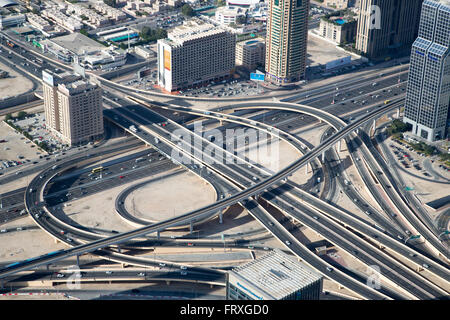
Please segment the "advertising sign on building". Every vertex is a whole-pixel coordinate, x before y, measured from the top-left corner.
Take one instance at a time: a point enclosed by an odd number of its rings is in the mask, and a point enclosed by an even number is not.
[[[250,73],[250,80],[257,81],[264,81],[264,76],[265,76],[264,74],[254,73]]]
[[[42,71],[42,77],[44,82],[52,86],[54,85],[54,80],[52,75],[45,71]]]
[[[169,71],[171,70],[171,59],[170,52],[166,50],[164,50],[164,68]]]

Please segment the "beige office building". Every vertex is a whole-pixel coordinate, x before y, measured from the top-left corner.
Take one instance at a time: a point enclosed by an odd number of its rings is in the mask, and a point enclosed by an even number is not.
[[[387,53],[390,51],[394,52],[409,47],[417,37],[421,8],[423,0],[360,0],[359,10],[360,8],[358,23],[356,41],[356,49],[371,58],[375,58]]]
[[[43,71],[44,95],[44,104],[46,120],[46,128],[68,145],[73,145],[96,140],[102,137],[104,130],[103,125],[102,102],[102,90],[98,85],[90,83],[78,75],[63,73],[57,74],[47,70]]]
[[[235,35],[220,27],[205,23],[198,23],[193,22],[176,28],[168,34],[168,38],[158,40],[157,46],[158,84],[169,92],[179,90],[187,87],[201,85],[205,84],[211,80],[223,80],[231,75],[235,66],[235,53],[236,39]]]
[[[269,5],[267,23],[266,48],[266,60],[265,64],[266,80],[272,82],[279,84],[294,82],[304,78],[306,67],[306,61],[308,25],[309,0],[270,0]]]
[[[263,66],[265,62],[265,41],[259,37],[255,39],[238,42],[236,45],[236,65],[241,65],[251,70],[255,69],[258,66]]]

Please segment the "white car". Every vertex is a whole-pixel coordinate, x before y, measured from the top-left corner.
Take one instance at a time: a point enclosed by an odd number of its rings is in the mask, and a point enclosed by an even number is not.
[[[63,278],[64,276],[64,274],[58,273],[57,276],[57,278]]]

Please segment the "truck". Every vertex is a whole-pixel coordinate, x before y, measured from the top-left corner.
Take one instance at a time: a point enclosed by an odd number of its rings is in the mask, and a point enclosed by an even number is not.
[[[345,185],[349,185],[350,184],[348,180],[346,179],[344,179],[344,181]]]
[[[156,137],[155,136],[154,140],[157,145],[159,143],[159,139]]]
[[[136,125],[130,125],[129,128],[129,130],[135,133],[139,131],[138,130],[135,126]]]

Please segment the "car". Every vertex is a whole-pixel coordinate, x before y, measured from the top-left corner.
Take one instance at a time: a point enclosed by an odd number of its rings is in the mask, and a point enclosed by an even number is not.
[[[187,275],[187,272],[185,271],[181,271],[180,274],[183,275]]]
[[[185,266],[180,266],[180,269],[185,270],[187,270],[187,267]]]
[[[123,179],[124,177],[122,174],[120,177],[119,175],[119,179]]]
[[[161,267],[165,267],[167,265],[164,263],[159,263],[160,268]]]
[[[313,216],[313,219],[318,220],[319,218],[317,216]]]
[[[334,269],[330,267],[326,267],[327,271],[332,272],[333,270]]]
[[[63,278],[64,276],[64,274],[60,273],[58,273],[57,276],[57,278]]]
[[[365,212],[367,215],[371,215],[371,212],[369,211],[365,211]]]
[[[105,272],[106,274],[111,275],[112,273],[112,271],[109,271],[109,270]]]
[[[2,229],[1,231],[0,229],[0,233],[5,233],[8,231],[6,229]]]
[[[291,242],[287,240],[285,241],[286,245],[290,246],[291,244]]]
[[[192,243],[188,243],[187,246],[194,246],[194,244]]]
[[[428,264],[424,263],[422,266],[427,269],[430,268]]]
[[[145,277],[145,273],[141,272],[137,274],[139,275],[137,276],[141,277]]]

